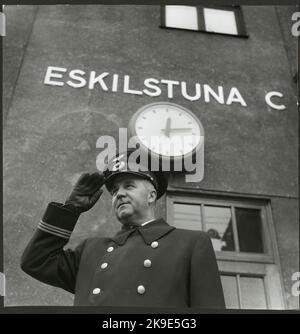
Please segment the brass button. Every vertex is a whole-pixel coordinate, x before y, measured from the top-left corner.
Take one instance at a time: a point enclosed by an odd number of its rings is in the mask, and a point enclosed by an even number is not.
[[[153,241],[151,244],[152,249],[153,248],[157,248],[158,246],[158,242],[157,241]]]
[[[101,269],[104,269],[108,267],[108,263],[104,262],[106,263],[102,263],[101,265]]]
[[[95,295],[99,294],[101,291],[101,289],[99,288],[95,288],[92,293]]]
[[[144,267],[149,268],[150,268],[152,264],[151,260],[147,259],[144,261]]]
[[[144,294],[145,292],[145,287],[143,285],[139,285],[137,288],[137,292],[140,294]]]
[[[115,248],[111,246],[107,248],[107,252],[112,252],[114,249]]]

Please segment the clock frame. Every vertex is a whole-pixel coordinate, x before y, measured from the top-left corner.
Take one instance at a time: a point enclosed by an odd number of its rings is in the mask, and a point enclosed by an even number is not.
[[[141,149],[150,154],[161,161],[162,160],[166,160],[176,161],[188,158],[192,160],[198,150],[203,149],[204,143],[204,130],[202,125],[199,119],[188,109],[180,105],[174,103],[166,102],[157,102],[149,104],[145,105],[138,109],[131,118],[129,122],[128,128],[129,132],[129,138],[135,137],[134,143],[139,145]],[[170,109],[174,108],[178,110],[183,113],[187,114],[196,124],[200,132],[200,139],[196,146],[190,151],[181,155],[167,155],[155,152],[150,147],[145,145],[136,131],[136,123],[139,118],[143,112],[147,110],[156,108],[160,108],[162,107],[169,107]],[[159,120],[157,126],[160,126]]]

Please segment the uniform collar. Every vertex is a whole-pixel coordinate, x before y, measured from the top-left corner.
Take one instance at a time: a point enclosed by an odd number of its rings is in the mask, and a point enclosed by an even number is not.
[[[135,233],[139,233],[142,237],[145,243],[149,245],[154,241],[159,239],[176,228],[169,225],[161,218],[155,220],[150,222],[144,226],[137,226],[129,227],[123,225],[122,229],[113,237],[111,239],[119,245],[123,245],[127,241],[128,237]]]

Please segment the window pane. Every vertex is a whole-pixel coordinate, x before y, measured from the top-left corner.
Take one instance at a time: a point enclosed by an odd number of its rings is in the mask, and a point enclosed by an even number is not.
[[[207,232],[211,238],[214,250],[219,251],[235,251],[233,232],[232,227],[231,210],[230,208],[213,206],[205,206],[205,224]]]
[[[240,252],[248,252],[263,253],[264,251],[263,247],[262,232],[261,211],[256,209],[235,208],[235,212],[239,239]]]
[[[221,278],[222,286],[225,300],[226,308],[236,309],[240,308],[239,304],[238,295],[238,289],[236,276],[228,276],[222,275]]]
[[[267,309],[265,290],[263,280],[263,278],[251,277],[240,277],[241,294],[242,306],[243,309]]]
[[[238,34],[236,22],[235,15],[234,11],[205,8],[204,9],[204,15],[206,31],[218,33],[231,34],[236,35]]]
[[[196,7],[190,6],[166,6],[165,15],[166,25],[167,27],[178,28],[193,30],[198,30],[198,24],[197,11]]]
[[[184,204],[178,203],[174,203],[174,223],[175,227],[179,228],[195,230],[202,230],[201,209],[200,205]]]

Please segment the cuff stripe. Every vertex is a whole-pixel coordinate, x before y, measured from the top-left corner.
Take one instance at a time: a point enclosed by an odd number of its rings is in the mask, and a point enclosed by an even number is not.
[[[41,230],[46,231],[55,235],[63,237],[69,239],[71,235],[71,232],[63,229],[57,228],[53,226],[48,224],[41,221],[38,225],[38,228],[43,229]]]
[[[72,231],[66,229],[60,228],[56,226],[46,223],[42,220],[41,220],[39,225],[40,225],[44,227],[52,230],[56,232],[61,233],[65,235],[70,236],[72,232]]]
[[[63,239],[68,239],[70,238],[66,236],[61,234],[56,233],[52,231],[48,230],[45,228],[39,225],[38,224],[38,228],[43,231],[57,236],[60,237],[65,238]]]
[[[39,228],[43,228],[43,229],[57,234],[65,237],[70,238],[71,234],[63,233],[59,231],[57,231],[54,229],[52,229],[47,226],[40,224],[38,226]]]

